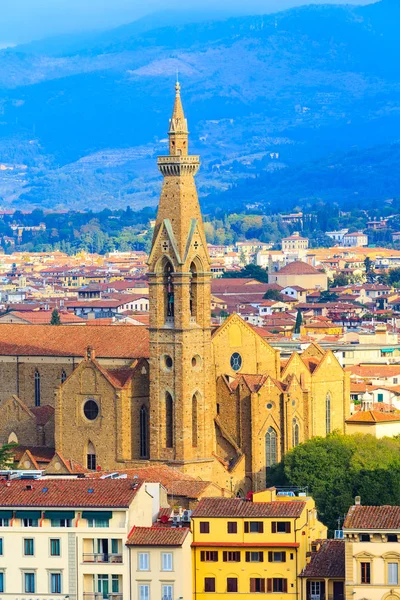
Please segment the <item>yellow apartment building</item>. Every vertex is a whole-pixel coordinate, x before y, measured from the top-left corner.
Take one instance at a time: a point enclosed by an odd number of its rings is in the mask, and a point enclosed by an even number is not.
[[[140,600],[175,600],[179,598],[190,600],[192,595],[191,546],[191,533],[189,527],[172,527],[168,526],[152,527],[133,527],[126,544],[129,548],[130,558],[131,597]]]
[[[399,579],[400,561],[400,506],[361,506],[359,497],[356,497],[356,504],[350,508],[345,520],[343,529],[345,542],[345,600],[361,600],[365,598],[369,600],[400,600],[400,583]]]
[[[279,599],[300,598],[301,584],[298,577],[306,564],[313,540],[326,538],[326,528],[318,519],[314,499],[304,496],[277,496],[274,488],[253,494],[252,499],[206,498],[202,499],[192,515],[192,558],[194,577],[194,595],[196,600],[209,600],[211,596],[217,600],[221,600],[233,594],[239,594],[243,600],[252,600],[255,594],[262,594]]]

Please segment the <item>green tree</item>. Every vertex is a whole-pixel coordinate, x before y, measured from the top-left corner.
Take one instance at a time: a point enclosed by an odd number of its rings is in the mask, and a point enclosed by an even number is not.
[[[267,290],[263,297],[263,299],[278,301],[282,301],[282,298],[280,292],[276,289],[270,289],[268,290]]]
[[[59,312],[57,308],[54,308],[54,310],[52,312],[50,323],[50,325],[61,325],[61,321]]]
[[[349,283],[349,277],[346,275],[342,273],[335,273],[333,279],[331,286],[332,287],[338,287],[347,286]]]
[[[389,284],[394,285],[400,282],[400,268],[397,268],[389,270]]]
[[[360,434],[346,436],[334,432],[325,438],[316,437],[298,446],[287,453],[282,461],[272,472],[268,484],[290,486],[307,486],[310,494],[314,497],[322,521],[332,530],[336,528],[337,517],[342,517],[353,503],[355,495],[361,495],[363,503],[372,505],[393,504],[397,505],[400,491],[400,439],[390,438],[377,439],[373,436]]]
[[[266,270],[259,266],[252,263],[250,263],[243,268],[239,271],[233,272],[225,272],[222,277],[229,278],[251,278],[263,283],[268,283],[268,274]]]
[[[4,445],[0,447],[0,468],[3,469],[11,468],[14,463],[14,455],[17,444],[15,443],[10,443]]]
[[[295,326],[294,331],[295,334],[300,334],[301,326],[303,322],[303,319],[302,314],[300,310],[298,310],[297,313]]]
[[[364,261],[365,269],[366,274],[369,274],[372,270],[372,262],[369,256],[367,256]]]

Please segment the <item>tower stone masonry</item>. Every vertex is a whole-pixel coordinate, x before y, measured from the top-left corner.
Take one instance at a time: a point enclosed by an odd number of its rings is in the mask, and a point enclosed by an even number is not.
[[[190,472],[204,476],[211,468],[214,445],[215,388],[212,384],[210,310],[210,263],[194,178],[200,165],[199,156],[188,155],[188,128],[181,101],[179,83],[177,83],[175,102],[169,129],[169,155],[159,157],[158,166],[164,178],[149,261],[150,343],[150,459],[166,461]]]

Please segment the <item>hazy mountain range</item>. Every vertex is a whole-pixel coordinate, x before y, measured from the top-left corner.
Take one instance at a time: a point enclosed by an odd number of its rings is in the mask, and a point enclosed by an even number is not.
[[[0,205],[22,207],[38,205],[45,207],[97,208],[130,204],[134,208],[156,203],[160,185],[154,157],[166,151],[166,132],[173,101],[175,73],[179,70],[191,136],[191,150],[201,154],[203,163],[198,186],[205,205],[233,206],[258,203],[281,208],[296,206],[317,198],[345,203],[366,201],[378,203],[399,194],[400,122],[400,48],[397,41],[400,8],[398,0],[385,0],[369,6],[308,6],[272,15],[186,23],[171,15],[162,14],[104,32],[59,37],[0,51]]]

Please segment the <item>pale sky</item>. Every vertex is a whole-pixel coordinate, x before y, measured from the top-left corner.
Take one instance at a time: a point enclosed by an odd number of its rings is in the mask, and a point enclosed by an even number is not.
[[[1,0],[0,37],[0,47],[10,44],[22,43],[55,35],[109,28],[128,23],[153,12],[177,10],[182,8],[183,0]],[[189,5],[191,10],[202,11],[206,17],[221,16],[230,16],[242,14],[259,14],[284,10],[290,7],[313,3],[318,4],[355,4],[360,5],[370,3],[374,0],[293,0],[217,0],[191,0]]]

